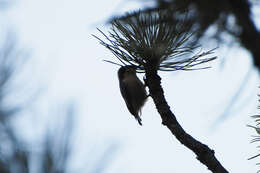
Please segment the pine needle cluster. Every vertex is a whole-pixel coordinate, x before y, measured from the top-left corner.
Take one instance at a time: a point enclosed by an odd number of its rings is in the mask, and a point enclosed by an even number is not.
[[[118,59],[122,64],[136,66],[139,72],[143,72],[145,65],[151,62],[156,63],[158,70],[165,71],[188,70],[194,70],[194,66],[208,62],[215,59],[216,57],[203,58],[206,56],[213,53],[213,49],[209,51],[203,52],[201,50],[197,51],[200,46],[195,46],[190,43],[193,35],[190,31],[190,27],[185,21],[185,17],[181,20],[173,20],[170,12],[166,10],[155,10],[157,11],[142,12],[140,11],[132,13],[128,13],[124,16],[111,21],[111,29],[108,35],[98,29],[105,38],[106,42],[95,36],[100,42],[104,46],[110,50]],[[196,68],[199,69],[206,68],[208,67]],[[115,63],[116,62],[108,61],[107,62]]]

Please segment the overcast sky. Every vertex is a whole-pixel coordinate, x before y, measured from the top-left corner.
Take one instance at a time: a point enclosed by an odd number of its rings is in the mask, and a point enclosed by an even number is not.
[[[101,61],[104,59],[115,60],[112,54],[98,43],[90,34],[101,36],[97,31],[96,26],[105,32],[110,28],[104,25],[107,19],[114,14],[121,14],[126,11],[142,8],[143,4],[134,1],[130,2],[118,0],[103,1],[67,0],[24,0],[13,4],[3,14],[4,18],[8,18],[8,25],[16,32],[20,44],[31,52],[30,60],[31,73],[39,84],[48,86],[45,94],[49,103],[58,98],[72,98],[77,100],[80,115],[77,121],[77,133],[75,141],[81,152],[75,150],[75,163],[73,167],[80,167],[90,160],[95,160],[100,151],[104,150],[109,144],[114,143],[119,147],[116,155],[105,172],[111,173],[122,172],[129,173],[146,172],[155,173],[162,172],[166,173],[179,172],[209,172],[204,165],[197,161],[194,154],[178,142],[161,123],[160,117],[156,111],[153,103],[150,98],[143,110],[143,124],[141,128],[128,111],[119,91],[117,75],[118,67]],[[220,59],[210,63],[211,69],[201,71],[161,73],[163,87],[168,102],[183,128],[194,137],[214,149],[217,157],[226,169],[232,172],[255,172],[258,168],[255,164],[257,160],[250,161],[246,160],[257,152],[255,146],[249,143],[253,130],[246,127],[246,124],[253,124],[249,116],[256,113],[259,78],[252,66],[248,52],[240,48],[235,44],[232,49],[222,46],[215,53]],[[245,87],[232,107],[226,108],[240,87],[244,77],[248,76]],[[225,109],[227,109],[228,118],[216,126],[214,122],[222,115]],[[212,48],[219,46],[212,44]],[[205,50],[210,48],[205,46]]]

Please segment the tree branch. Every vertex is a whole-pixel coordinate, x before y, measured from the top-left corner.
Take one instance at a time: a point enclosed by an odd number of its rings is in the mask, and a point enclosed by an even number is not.
[[[180,142],[181,143],[191,150],[197,155],[197,159],[203,164],[208,167],[208,169],[212,171],[214,173],[226,173],[228,172],[220,163],[214,155],[214,150],[211,149],[206,145],[193,138],[191,135],[187,134],[178,122],[175,116],[171,111],[169,106],[164,96],[164,92],[161,86],[161,79],[159,75],[157,73],[156,67],[154,67],[147,65],[145,69],[146,78],[145,82],[149,89],[150,94],[153,99],[154,102],[157,110],[161,116],[162,120],[162,124],[165,125]]]
[[[254,63],[254,64],[258,69],[259,71],[260,67],[260,51],[259,47],[260,43],[260,34],[255,25],[251,17],[250,5],[248,1],[244,0],[229,0],[229,3],[232,8],[232,11],[236,19],[237,24],[241,27],[241,32],[238,37],[240,40],[242,45],[251,52]]]
[[[108,36],[101,32],[108,42],[102,40],[95,36],[100,42],[104,46],[112,52],[124,65],[128,64],[136,67],[139,72],[146,72],[146,77],[145,81],[150,91],[150,94],[162,119],[163,124],[167,126],[172,133],[179,141],[195,153],[199,161],[205,165],[214,173],[228,173],[225,169],[214,156],[214,151],[204,144],[198,141],[184,131],[178,122],[175,116],[171,111],[170,108],[165,99],[163,90],[161,86],[161,79],[157,73],[158,70],[165,71],[190,70],[194,70],[194,67],[206,63],[215,59],[216,57],[205,58],[205,56],[212,54],[214,49],[206,52],[202,52],[195,53],[195,49],[201,46],[191,46],[190,41],[192,35],[190,32],[190,26],[186,25],[185,18],[182,20],[175,20],[171,21],[167,20],[171,17],[171,12],[162,10],[158,10],[147,13],[139,12],[132,13],[111,22],[112,26],[111,31]]]

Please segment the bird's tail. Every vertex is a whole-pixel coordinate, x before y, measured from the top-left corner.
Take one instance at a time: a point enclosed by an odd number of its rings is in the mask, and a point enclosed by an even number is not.
[[[139,115],[136,115],[135,118],[138,122],[140,126],[141,125],[142,127],[142,121],[141,123],[142,120]]]

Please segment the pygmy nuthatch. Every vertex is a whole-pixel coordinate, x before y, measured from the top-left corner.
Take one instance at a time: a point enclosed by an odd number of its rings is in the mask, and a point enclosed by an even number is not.
[[[131,114],[133,115],[140,125],[142,125],[140,115],[141,117],[141,109],[145,102],[147,98],[147,93],[145,89],[145,86],[137,76],[136,73],[136,68],[133,66],[122,66],[118,71],[119,84],[121,93],[124,99],[128,109]]]

